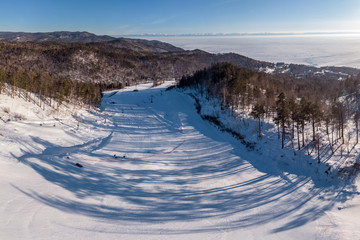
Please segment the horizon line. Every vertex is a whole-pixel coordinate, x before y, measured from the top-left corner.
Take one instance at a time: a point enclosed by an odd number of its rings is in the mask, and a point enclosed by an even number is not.
[[[195,36],[193,37],[200,36],[279,36],[314,35],[356,35],[360,34],[360,31],[316,31],[294,32],[260,32],[228,33],[181,33],[177,34],[157,33],[144,33],[122,34],[97,33],[95,32],[84,30],[75,30],[71,31],[67,30],[42,31],[28,31],[30,32],[24,31],[1,31],[0,29],[0,33],[30,33],[28,34],[45,33],[67,32],[74,33],[84,33],[84,32],[92,34],[99,36],[124,37],[130,36],[149,37],[178,37]]]
[[[320,31],[316,32],[265,32],[243,33],[191,33],[175,34],[157,33],[153,33],[131,34],[113,34],[109,36],[113,36],[116,37],[137,36],[142,36],[147,37],[145,36],[156,37],[173,37],[200,36],[254,36],[281,36],[312,35],[356,35],[360,34],[360,32],[358,31]]]

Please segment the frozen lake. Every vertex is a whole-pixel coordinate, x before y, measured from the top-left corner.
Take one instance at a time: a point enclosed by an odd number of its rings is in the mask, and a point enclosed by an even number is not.
[[[360,34],[320,34],[316,35],[277,35],[255,36],[180,36],[173,37],[167,36],[141,37],[150,40],[158,40],[169,43],[187,50],[200,49],[213,53],[225,53],[232,52],[247,56],[254,59],[272,62],[281,62],[303,64],[318,66],[346,66],[360,68]]]

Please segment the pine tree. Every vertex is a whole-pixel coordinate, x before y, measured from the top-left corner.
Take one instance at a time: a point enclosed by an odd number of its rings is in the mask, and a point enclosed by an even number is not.
[[[305,123],[309,121],[311,119],[309,118],[310,112],[310,107],[311,103],[306,100],[304,99],[306,98],[302,98],[300,102],[300,110],[298,118],[299,124],[301,125],[302,135],[302,147],[306,146],[305,145]]]
[[[282,148],[284,148],[285,141],[286,135],[286,123],[288,122],[289,116],[289,111],[285,94],[282,92],[281,92],[278,97],[276,103],[276,114],[277,114],[274,120],[277,125],[281,127],[282,133]]]
[[[256,104],[253,108],[251,113],[249,114],[253,117],[258,120],[258,136],[260,139],[261,135],[261,120],[264,116],[265,112],[264,105],[262,104]]]
[[[0,68],[0,94],[2,91],[2,89],[6,81],[7,76],[6,75],[5,69],[4,68]]]
[[[321,121],[323,118],[323,113],[321,109],[320,108],[319,104],[315,103],[311,103],[313,104],[310,104],[310,109],[309,114],[311,121],[312,124],[313,138],[314,143],[316,140],[316,133],[315,128],[317,123],[321,122]]]
[[[342,143],[343,145],[345,140],[344,137],[344,127],[346,119],[346,109],[342,102],[335,102],[332,107],[332,112],[337,122],[338,126],[338,136],[342,139]]]
[[[358,144],[359,140],[359,128],[360,112],[358,108],[355,112],[354,117],[354,121],[356,129],[356,144]]]

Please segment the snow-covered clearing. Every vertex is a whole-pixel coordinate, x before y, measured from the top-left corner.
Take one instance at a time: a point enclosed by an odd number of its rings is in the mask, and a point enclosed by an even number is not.
[[[1,95],[0,102],[0,114],[6,119],[16,105],[27,120],[0,122],[0,239],[231,239],[357,239],[360,235],[358,217],[360,213],[358,185],[350,180],[343,181],[319,176],[308,163],[306,156],[298,156],[295,160],[286,151],[282,153],[275,145],[266,145],[265,141],[258,143],[258,152],[251,152],[230,134],[222,132],[209,123],[201,119],[194,106],[194,100],[188,95],[175,91],[165,91],[165,86],[153,88],[148,84],[123,90],[105,93],[100,112],[77,110],[76,119],[68,115],[50,116],[29,113],[34,106],[19,99],[14,99]],[[4,113],[1,107],[10,107],[10,113]],[[76,167],[75,163],[82,164],[83,168]],[[305,163],[299,163],[302,157]]]

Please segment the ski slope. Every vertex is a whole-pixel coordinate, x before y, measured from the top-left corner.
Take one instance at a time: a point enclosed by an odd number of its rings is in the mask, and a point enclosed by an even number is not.
[[[46,118],[28,114],[27,120],[19,121],[0,122],[0,239],[157,239],[359,239],[360,233],[356,217],[360,211],[356,184],[345,181],[326,181],[300,169],[296,173],[284,171],[290,163],[291,159],[282,159],[280,164],[273,164],[279,154],[275,148],[262,152],[250,152],[237,140],[202,119],[196,112],[193,99],[184,93],[165,90],[166,85],[154,88],[146,84],[122,90],[105,93],[100,112],[77,110],[76,118]],[[30,108],[19,99],[11,99],[19,104],[25,104],[25,109]],[[81,164],[83,168],[76,167],[75,163]],[[6,102],[4,96],[0,104]]]

